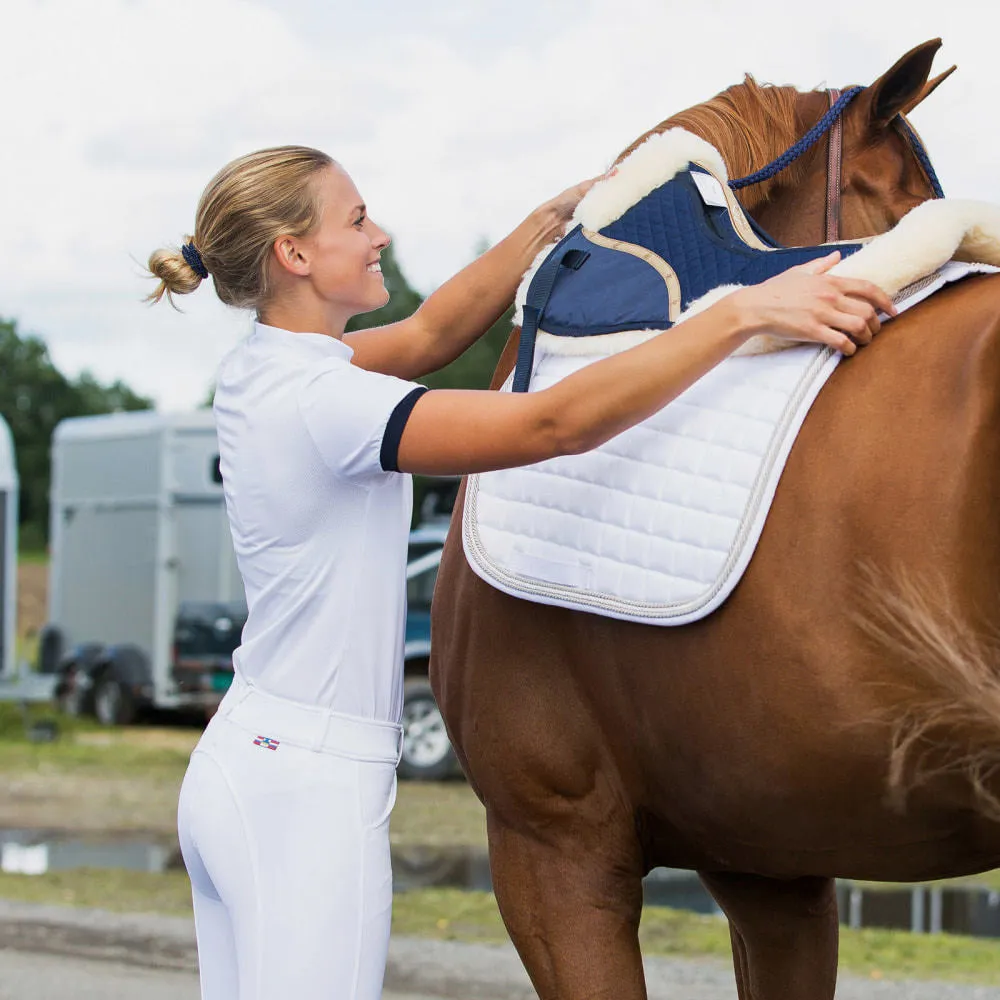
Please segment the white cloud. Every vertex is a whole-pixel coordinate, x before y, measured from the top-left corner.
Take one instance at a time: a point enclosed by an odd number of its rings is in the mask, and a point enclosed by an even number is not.
[[[377,219],[393,233],[405,273],[426,292],[467,261],[481,236],[497,239],[536,203],[578,179],[600,171],[631,140],[664,117],[708,97],[750,71],[764,80],[807,87],[871,81],[909,47],[942,32],[942,8],[929,2],[843,0],[833,10],[784,0],[761,7],[716,0],[697,4],[640,0],[533,3],[529,0],[458,5],[440,0],[350,5],[322,0],[174,0],[169,6],[144,0],[39,0],[7,16],[5,60],[0,65],[0,127],[7,147],[0,196],[7,254],[0,275],[0,311],[45,336],[57,362],[71,372],[89,366],[100,378],[122,378],[173,410],[200,402],[218,360],[247,322],[219,306],[206,286],[184,303],[185,314],[141,305],[146,286],[134,261],[189,231],[201,187],[227,159],[253,148],[293,140],[323,147],[349,167]],[[994,4],[951,4],[940,68],[958,61],[961,69],[914,116],[949,193],[1000,200],[1000,138],[994,129],[991,72],[998,17]]]

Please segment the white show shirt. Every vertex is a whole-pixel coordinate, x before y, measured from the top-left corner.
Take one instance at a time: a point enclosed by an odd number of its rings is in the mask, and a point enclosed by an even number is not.
[[[405,570],[412,501],[412,478],[395,470],[399,436],[423,386],[352,365],[353,350],[340,340],[322,334],[294,333],[256,323],[251,335],[226,356],[219,369],[214,405],[227,510],[249,610],[240,646],[234,654],[234,668],[245,680],[270,694],[368,719],[398,723],[402,704],[402,666],[406,600]]]

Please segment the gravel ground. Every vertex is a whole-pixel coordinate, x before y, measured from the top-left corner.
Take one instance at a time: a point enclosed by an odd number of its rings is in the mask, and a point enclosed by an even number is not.
[[[198,981],[195,973],[140,968],[108,962],[59,956],[3,951],[0,955],[0,1000],[64,1000],[68,997],[78,1000],[134,1000],[140,996],[143,1000],[200,1000]],[[426,996],[419,998],[409,995],[384,993],[383,1000],[429,1000]]]
[[[149,915],[126,915],[0,901],[0,1000],[45,1000],[66,997],[66,982],[73,982],[73,996],[81,1000],[142,995],[150,1000],[169,997],[186,1000],[197,964],[191,920]],[[386,1000],[404,1000],[415,995],[443,1000],[532,1000],[534,994],[513,948],[396,938],[390,945]],[[735,1000],[735,986],[731,968],[722,962],[656,958],[646,961],[650,1000]],[[1000,988],[931,983],[873,981],[844,977],[838,990],[839,1000],[1000,1000]],[[77,990],[74,969],[88,985]]]

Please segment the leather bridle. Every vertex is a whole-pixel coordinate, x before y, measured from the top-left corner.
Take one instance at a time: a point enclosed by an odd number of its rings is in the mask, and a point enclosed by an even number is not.
[[[828,153],[825,243],[838,242],[840,230],[843,140],[843,117],[838,115],[831,128],[828,140]],[[830,109],[834,107],[841,94],[840,90],[831,88],[827,91]]]
[[[842,204],[843,114],[849,104],[865,88],[853,87],[843,93],[837,89],[827,90],[829,108],[817,123],[799,140],[769,164],[745,177],[728,181],[733,191],[773,178],[828,133],[828,157],[826,195],[825,242],[839,242]],[[942,188],[923,144],[904,116],[900,113],[894,121],[902,135],[909,143],[931,184],[935,197],[944,197]]]

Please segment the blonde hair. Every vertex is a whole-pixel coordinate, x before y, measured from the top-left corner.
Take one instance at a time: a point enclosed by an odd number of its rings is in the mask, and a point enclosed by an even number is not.
[[[269,296],[269,258],[274,241],[281,235],[306,236],[320,219],[314,181],[319,173],[336,162],[325,153],[308,147],[286,146],[257,151],[230,162],[210,181],[198,203],[194,234],[184,240],[193,243],[215,285],[216,293],[225,304],[242,308],[259,308]],[[179,248],[158,249],[149,256],[148,269],[160,282],[146,299],[158,303],[165,293],[171,302],[174,294],[187,294],[197,289],[203,280]]]

